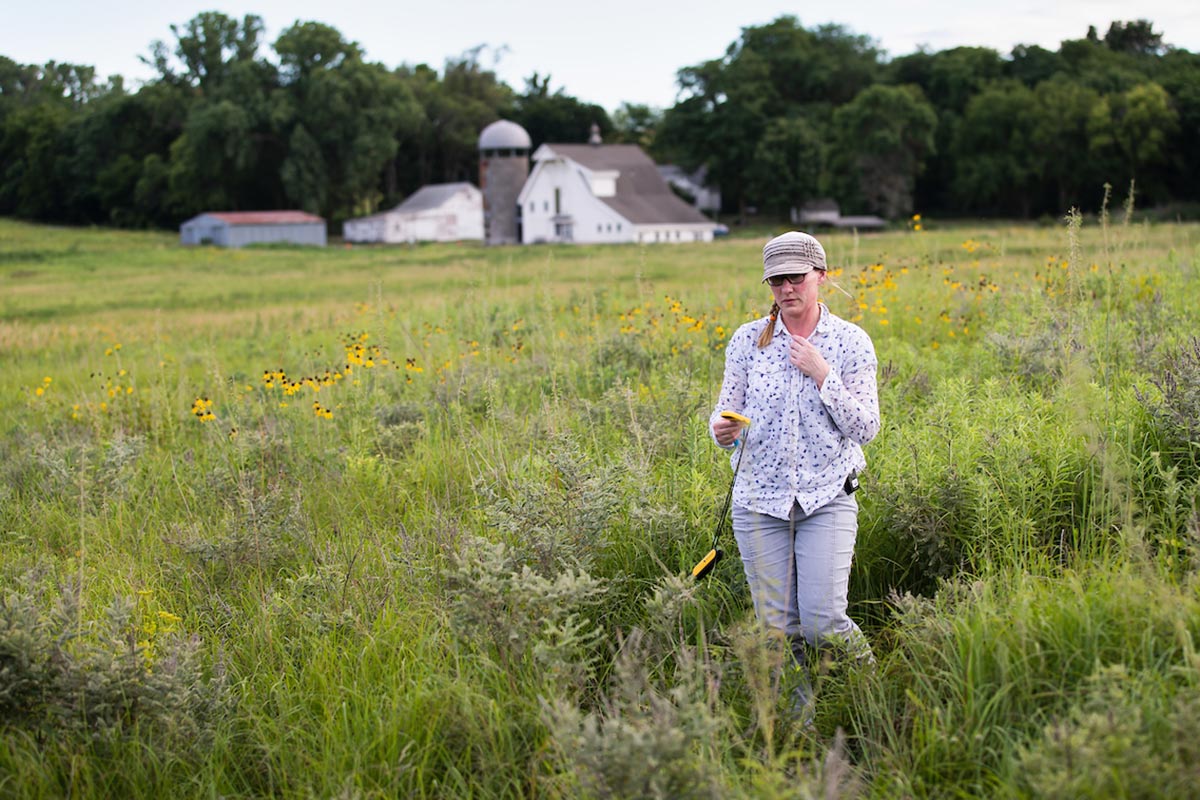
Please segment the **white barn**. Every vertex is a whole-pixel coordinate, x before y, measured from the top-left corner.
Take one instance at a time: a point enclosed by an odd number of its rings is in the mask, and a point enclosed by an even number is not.
[[[603,145],[595,135],[591,144],[543,144],[532,155],[534,166],[519,196],[522,243],[553,242],[598,243],[635,242],[639,243],[712,241],[715,224],[676,195],[665,182],[654,162],[638,146],[627,144]]]
[[[424,186],[393,209],[369,216],[348,220],[343,224],[343,237],[347,242],[366,243],[412,243],[420,241],[458,241],[465,240],[482,241],[484,234],[483,199],[481,191],[470,183],[459,182]]]
[[[202,245],[207,244],[235,248],[253,244],[286,243],[319,246],[326,246],[326,224],[324,218],[301,211],[252,211],[248,212],[205,212],[184,222],[180,227],[181,243],[185,245]]]

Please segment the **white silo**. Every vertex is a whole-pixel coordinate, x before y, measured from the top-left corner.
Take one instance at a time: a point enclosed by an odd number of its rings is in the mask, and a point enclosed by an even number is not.
[[[529,174],[529,152],[531,148],[531,137],[521,126],[508,120],[498,120],[485,127],[479,136],[480,166],[479,185],[483,196],[485,243],[489,245],[521,243],[521,217],[517,199]]]

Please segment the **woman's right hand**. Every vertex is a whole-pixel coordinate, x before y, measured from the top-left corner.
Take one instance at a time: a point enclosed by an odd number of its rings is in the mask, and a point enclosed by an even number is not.
[[[720,418],[712,424],[712,430],[717,443],[723,447],[728,447],[732,445],[738,437],[742,425],[738,421],[722,418]]]

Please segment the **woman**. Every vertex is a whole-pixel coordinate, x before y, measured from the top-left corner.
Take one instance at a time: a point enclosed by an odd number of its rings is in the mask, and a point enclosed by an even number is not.
[[[775,302],[768,317],[742,325],[730,339],[720,399],[709,424],[717,444],[731,449],[742,432],[738,422],[720,417],[721,411],[736,411],[753,421],[745,433],[743,460],[733,488],[733,526],[758,620],[788,638],[799,663],[803,663],[804,645],[840,643],[856,658],[872,660],[869,644],[847,612],[848,581],[857,529],[856,474],[866,466],[862,447],[879,432],[880,421],[876,382],[876,357],[870,337],[859,327],[835,316],[819,299],[819,289],[827,281],[826,255],[818,240],[803,232],[788,232],[769,241],[763,249],[763,281],[769,284]],[[796,702],[808,704],[807,687],[798,688]]]

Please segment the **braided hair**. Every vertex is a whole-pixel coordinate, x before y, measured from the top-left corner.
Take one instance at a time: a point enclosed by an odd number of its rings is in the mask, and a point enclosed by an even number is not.
[[[778,303],[773,303],[769,315],[769,319],[763,330],[759,336],[757,342],[757,346],[761,349],[766,347],[772,341],[777,321],[780,311]]]

